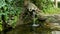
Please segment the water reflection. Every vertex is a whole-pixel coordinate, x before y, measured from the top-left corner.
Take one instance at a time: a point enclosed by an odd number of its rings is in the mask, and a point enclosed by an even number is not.
[[[47,29],[41,28],[40,26],[36,27],[33,27],[32,24],[22,24],[24,25],[20,25],[16,27],[16,28],[11,31],[7,32],[7,34],[52,34],[50,33],[52,32]]]
[[[32,27],[32,23],[31,25],[29,24],[25,24],[23,25],[17,26],[16,28],[9,32],[6,33],[9,34],[38,34],[36,30],[38,27]]]

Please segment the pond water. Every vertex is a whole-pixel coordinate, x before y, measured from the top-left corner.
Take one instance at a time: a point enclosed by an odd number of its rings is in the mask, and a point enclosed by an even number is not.
[[[47,32],[47,31],[42,29],[41,31],[40,27],[33,27],[30,25],[21,25],[12,30],[6,33],[9,34],[47,34],[51,32]]]

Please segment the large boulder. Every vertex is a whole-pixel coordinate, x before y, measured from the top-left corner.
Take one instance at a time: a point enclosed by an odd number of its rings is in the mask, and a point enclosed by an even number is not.
[[[44,15],[43,19],[44,17],[45,19],[44,24],[44,26],[47,26],[44,28],[49,28],[53,30],[60,30],[60,15]],[[46,17],[47,18],[45,18],[45,17]],[[40,20],[41,20],[41,19],[40,18]],[[43,24],[42,23],[42,25],[43,25]]]

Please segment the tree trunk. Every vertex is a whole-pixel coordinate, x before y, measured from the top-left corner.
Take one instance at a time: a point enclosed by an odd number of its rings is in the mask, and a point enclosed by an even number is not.
[[[56,0],[54,0],[55,6],[57,9],[58,5],[58,1]]]
[[[28,0],[24,0],[24,7],[26,7],[28,3]]]

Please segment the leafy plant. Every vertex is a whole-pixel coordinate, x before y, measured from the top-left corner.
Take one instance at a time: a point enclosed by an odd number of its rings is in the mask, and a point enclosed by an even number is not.
[[[20,3],[18,7],[16,4],[17,3],[16,0],[0,0],[0,31],[4,30],[2,28],[2,18],[1,20],[2,15],[5,15],[5,22],[9,25],[13,27],[17,26],[15,25],[17,21],[17,19],[20,19],[18,18],[22,10],[20,5]],[[18,0],[19,3],[21,0]]]
[[[53,2],[52,4],[51,0],[31,0],[34,4],[42,10],[45,9],[52,7],[53,7]]]

